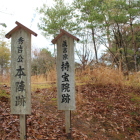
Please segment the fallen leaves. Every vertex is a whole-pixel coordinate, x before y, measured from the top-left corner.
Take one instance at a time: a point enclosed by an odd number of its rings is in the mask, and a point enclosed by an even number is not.
[[[140,139],[140,104],[137,102],[131,100],[131,96],[126,93],[130,92],[136,92],[137,97],[140,93],[130,87],[128,88],[124,88],[117,86],[110,85],[106,86],[97,86],[90,84],[86,84],[88,85],[84,85],[76,87],[77,94],[77,109],[74,111],[72,111],[72,136],[74,140],[96,140],[101,139],[99,140],[118,139],[133,139],[135,140]],[[64,111],[57,111],[56,96],[56,90],[53,86],[53,89],[37,89],[37,91],[32,94],[32,114],[27,116],[27,140],[65,140],[66,138],[64,116]],[[6,101],[0,100],[0,139],[5,140],[16,140],[20,139],[19,136],[19,115],[10,115],[10,104],[9,100]]]

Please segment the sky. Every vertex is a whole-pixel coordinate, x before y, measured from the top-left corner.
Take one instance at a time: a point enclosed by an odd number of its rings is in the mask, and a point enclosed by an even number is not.
[[[1,26],[0,25],[0,30],[3,29],[7,33],[12,30],[16,26],[15,22],[17,21],[19,22],[30,29],[38,34],[38,36],[36,37],[32,36],[32,47],[35,48],[47,48],[51,50],[53,49],[51,41],[52,39],[53,38],[47,39],[42,35],[41,36],[41,31],[38,29],[37,24],[39,21],[39,14],[37,14],[36,9],[37,7],[41,7],[45,2],[48,6],[49,5],[53,4],[49,1],[51,0],[0,0],[0,23],[4,23],[8,26],[5,28]]]
[[[53,45],[51,42],[53,38],[46,39],[41,33],[42,32],[38,29],[37,24],[39,21],[39,15],[36,10],[37,6],[39,9],[44,3],[49,6],[53,5],[52,4],[52,0],[0,0],[0,23],[4,23],[8,26],[5,28],[1,26],[0,25],[0,30],[3,29],[4,29],[6,33],[7,33],[13,29],[13,28],[17,26],[15,23],[17,21],[19,22],[33,31],[39,35],[36,37],[32,35],[32,50],[40,48],[46,48],[53,53],[54,49]],[[64,0],[67,2],[71,2],[74,0]]]

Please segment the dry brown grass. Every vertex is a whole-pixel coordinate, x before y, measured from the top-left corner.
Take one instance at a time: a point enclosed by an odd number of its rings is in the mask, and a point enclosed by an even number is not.
[[[75,71],[75,77],[77,85],[85,84],[89,83],[99,85],[106,85],[110,84],[115,85],[120,85],[122,86],[127,84],[128,85],[134,86],[136,85],[140,85],[140,72],[134,73],[131,74],[127,76],[127,77],[123,75],[123,73],[116,69],[110,67],[104,66],[100,66],[96,67],[93,68],[89,67],[88,66],[85,70],[77,69]],[[31,82],[32,84],[36,83],[35,84],[39,83],[40,84],[47,83],[51,83],[56,82],[57,75],[56,73],[56,69],[52,69],[51,71],[47,72],[47,74],[43,75],[31,76]],[[8,75],[0,76],[0,84],[6,84],[10,85],[10,74],[6,74]]]
[[[127,78],[126,84],[131,85],[129,86],[135,87],[140,86],[140,72],[133,72],[135,73],[130,73]]]
[[[112,84],[123,85],[124,83],[125,77],[124,79],[123,73],[118,70],[116,70],[110,67],[100,66],[98,67],[93,69],[89,68],[88,68],[85,70],[78,73],[76,73],[77,77],[77,81],[79,82],[88,83],[93,83],[99,85],[105,85]]]
[[[44,75],[43,74],[39,75],[32,76],[31,78],[31,82],[34,83],[42,83],[51,82],[55,82],[56,80],[56,70],[51,70],[51,71]]]
[[[36,76],[31,76],[31,83],[45,83],[46,81],[46,77],[42,75],[34,75]]]
[[[57,74],[56,73],[56,69],[52,69],[49,73],[48,71],[47,77],[47,81],[54,81],[52,82],[56,81]]]
[[[9,86],[10,80],[10,74],[5,74],[7,75],[0,75],[0,83],[3,84],[8,84]]]

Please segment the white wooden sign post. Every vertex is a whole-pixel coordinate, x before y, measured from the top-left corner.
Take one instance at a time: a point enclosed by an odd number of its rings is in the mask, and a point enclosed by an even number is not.
[[[70,110],[75,110],[75,76],[74,51],[74,40],[79,41],[79,39],[62,29],[60,29],[60,34],[54,39],[52,41],[53,44],[57,44],[57,94],[58,110],[65,110],[65,117],[66,133],[71,134],[71,130],[70,115],[71,114]]]
[[[30,80],[31,76],[31,34],[34,34],[32,35],[37,36],[37,34],[20,23],[18,22],[16,22],[17,26],[8,33],[5,35],[7,39],[11,38],[11,114],[19,114],[20,116],[20,138],[21,140],[25,140],[26,138],[26,114],[31,114],[31,84]]]

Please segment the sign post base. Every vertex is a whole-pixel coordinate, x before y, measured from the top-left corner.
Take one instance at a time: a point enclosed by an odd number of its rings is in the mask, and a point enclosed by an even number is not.
[[[28,117],[24,114],[20,114],[20,140],[27,140],[26,129],[26,117]]]
[[[71,139],[71,111],[69,110],[65,110],[65,127],[67,135],[67,138],[70,139]]]

